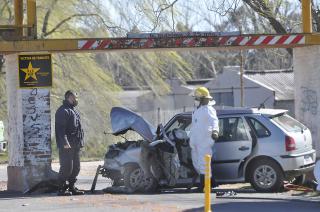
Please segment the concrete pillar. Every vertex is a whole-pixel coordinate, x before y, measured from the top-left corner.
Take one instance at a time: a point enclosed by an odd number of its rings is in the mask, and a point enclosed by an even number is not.
[[[320,54],[320,46],[312,46],[308,47],[295,48],[293,52],[294,54],[293,60],[295,89],[295,110],[296,118],[303,123],[312,131],[313,143],[314,147],[317,151],[317,157],[320,157],[320,110],[319,106],[320,100],[320,62],[319,58]]]
[[[17,54],[6,55],[5,69],[6,75],[8,106],[8,134],[9,156],[9,164],[7,169],[8,177],[8,190],[23,192],[25,192],[37,183],[50,177],[51,173],[51,127],[50,104],[50,89],[19,89],[18,68],[18,58]]]

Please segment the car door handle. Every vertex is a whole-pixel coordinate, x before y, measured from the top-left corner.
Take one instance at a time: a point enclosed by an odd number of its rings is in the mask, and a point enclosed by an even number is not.
[[[246,146],[242,146],[238,149],[241,151],[245,151],[250,149],[250,148]]]

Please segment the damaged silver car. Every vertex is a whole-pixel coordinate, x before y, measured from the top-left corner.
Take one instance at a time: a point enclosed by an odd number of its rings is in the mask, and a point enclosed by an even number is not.
[[[266,192],[280,191],[285,180],[302,179],[306,173],[314,169],[316,156],[313,148],[310,130],[293,118],[288,115],[285,110],[267,109],[227,108],[229,109],[217,109],[220,130],[219,137],[214,147],[213,174],[218,184],[249,182],[257,191]],[[165,126],[160,125],[156,128],[135,113],[124,108],[116,107],[111,109],[111,123],[114,136],[124,134],[130,129],[141,135],[142,139],[137,141],[120,142],[109,147],[104,159],[104,164],[98,167],[91,191],[94,190],[98,175],[111,179],[114,187],[123,187],[129,192],[152,192],[159,188],[176,188],[181,187],[190,188],[199,184],[198,176],[192,164],[191,153],[188,136],[191,125],[191,113],[183,113],[175,115]]]

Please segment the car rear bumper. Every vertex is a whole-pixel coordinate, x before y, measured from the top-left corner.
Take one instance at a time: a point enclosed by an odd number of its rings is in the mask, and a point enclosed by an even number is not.
[[[287,171],[285,171],[285,175],[288,177],[292,177],[299,176],[306,173],[313,171],[314,167],[315,167],[315,163],[314,163],[307,165],[298,169]]]
[[[296,176],[312,171],[315,166],[316,158],[316,151],[314,150],[310,150],[310,151],[303,153],[299,154],[295,154],[285,155],[280,156],[279,161],[283,169],[286,174],[292,176]]]
[[[316,150],[313,149],[311,150],[310,151],[298,154],[294,154],[282,155],[280,157],[285,159],[292,158],[297,158],[302,157],[308,155],[312,155],[310,154],[314,155],[315,158],[316,154]]]

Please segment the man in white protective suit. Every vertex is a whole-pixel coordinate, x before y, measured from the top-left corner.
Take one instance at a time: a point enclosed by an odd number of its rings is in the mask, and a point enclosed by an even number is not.
[[[215,103],[207,88],[203,87],[200,87],[195,90],[194,95],[195,101],[199,102],[197,107],[192,115],[192,124],[190,134],[190,143],[191,151],[193,166],[200,176],[200,182],[199,191],[203,191],[204,186],[205,172],[205,156],[208,155],[212,156],[212,149],[215,142],[218,138],[219,134],[219,125],[217,116],[216,111],[213,107]],[[216,185],[212,176],[212,186]]]

